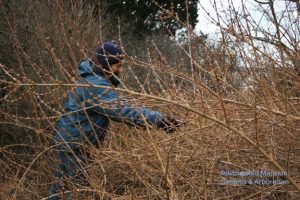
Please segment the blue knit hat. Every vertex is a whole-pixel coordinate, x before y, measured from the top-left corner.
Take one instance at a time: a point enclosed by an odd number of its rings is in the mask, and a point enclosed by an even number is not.
[[[112,41],[108,41],[104,43],[103,44],[103,45],[97,48],[96,51],[96,56],[98,64],[102,65],[103,68],[108,69],[109,69],[109,65],[115,64],[121,61],[124,57],[124,53],[121,51],[116,43]]]

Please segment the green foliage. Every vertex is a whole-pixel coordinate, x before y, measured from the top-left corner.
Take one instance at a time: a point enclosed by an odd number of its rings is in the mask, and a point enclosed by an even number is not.
[[[189,20],[189,24],[194,28],[197,22],[197,6],[198,0],[189,0],[185,1],[179,0],[171,0],[165,1],[159,0],[155,1],[151,0],[133,0],[129,1],[121,0],[107,0],[105,4],[107,11],[106,13],[110,16],[110,23],[118,23],[119,18],[122,24],[126,23],[130,23],[130,28],[135,36],[144,37],[142,36],[148,35],[154,32],[163,31],[167,34],[170,32],[174,34],[176,30],[180,29],[185,25],[181,24],[187,22],[187,10],[188,12]],[[97,4],[97,1],[90,1],[90,3]],[[188,10],[185,8],[188,7]],[[175,19],[179,19],[179,21]]]

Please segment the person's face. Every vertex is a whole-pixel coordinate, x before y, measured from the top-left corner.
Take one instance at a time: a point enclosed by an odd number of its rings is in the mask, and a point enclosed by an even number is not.
[[[121,62],[114,64],[110,65],[111,70],[116,76],[120,76],[123,72],[124,68],[123,70],[124,66],[123,68],[123,63],[121,60]]]

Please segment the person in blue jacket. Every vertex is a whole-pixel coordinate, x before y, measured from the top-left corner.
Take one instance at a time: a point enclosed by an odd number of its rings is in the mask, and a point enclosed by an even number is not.
[[[113,88],[118,86],[120,83],[119,75],[123,72],[123,62],[124,54],[115,42],[111,41],[107,41],[100,47],[96,49],[96,63],[89,59],[81,61],[79,68],[81,79],[77,80],[77,84],[88,84],[92,86],[82,87],[79,86],[69,93],[64,107],[65,112],[58,122],[54,137],[56,143],[58,164],[56,164],[54,173],[55,181],[51,186],[48,198],[52,200],[60,199],[59,195],[68,199],[72,199],[72,193],[68,189],[67,183],[75,182],[79,180],[78,172],[84,176],[84,170],[82,166],[87,155],[84,147],[91,145],[98,147],[105,137],[107,129],[111,120],[128,124],[130,126],[145,128],[148,124],[164,129],[168,133],[174,132],[180,125],[179,121],[169,116],[164,116],[159,112],[150,110],[150,109],[139,107],[132,107],[123,99],[117,95]],[[96,86],[105,86],[112,87],[112,89],[102,88]],[[63,180],[68,179],[68,181]]]

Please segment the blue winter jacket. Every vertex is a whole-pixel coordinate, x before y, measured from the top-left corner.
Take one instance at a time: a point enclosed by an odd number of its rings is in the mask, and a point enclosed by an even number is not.
[[[55,138],[59,141],[74,142],[92,144],[98,147],[100,141],[104,139],[108,127],[111,119],[117,122],[123,122],[131,126],[145,126],[142,114],[147,121],[149,123],[159,128],[162,120],[162,114],[142,107],[138,108],[131,107],[125,100],[119,97],[113,89],[95,88],[97,87],[88,86],[90,87],[78,87],[69,92],[64,108],[65,109],[65,113],[58,122],[58,130]],[[82,78],[83,79],[77,81],[78,84],[91,84],[97,86],[111,86],[108,80],[105,79],[103,75],[96,75],[92,71],[94,64],[89,60],[83,60],[79,66],[79,72]],[[73,144],[69,143],[71,147]]]

